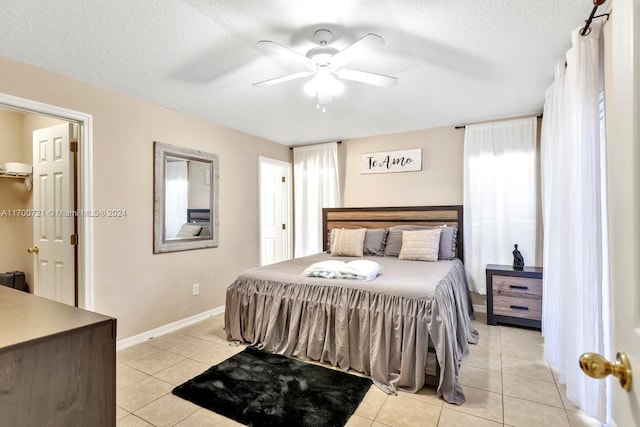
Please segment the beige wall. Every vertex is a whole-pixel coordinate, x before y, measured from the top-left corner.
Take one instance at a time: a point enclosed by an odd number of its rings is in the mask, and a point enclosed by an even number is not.
[[[93,115],[93,162],[94,172],[93,205],[94,209],[122,209],[127,211],[127,218],[95,218],[94,223],[94,267],[95,311],[118,318],[118,340],[224,305],[225,289],[242,270],[258,265],[258,155],[289,161],[289,147],[210,124],[183,114],[5,58],[0,58],[0,92],[82,112]],[[218,154],[220,159],[220,244],[218,248],[154,255],[152,251],[153,235],[153,144],[155,140]],[[200,283],[200,295],[193,297],[191,293],[192,283]]]
[[[451,127],[431,129],[347,140],[338,147],[341,166],[340,172],[343,196],[343,207],[375,206],[449,205],[463,205],[463,168],[464,130]],[[406,149],[423,148],[422,171],[398,173],[361,175],[359,171],[360,156],[365,153]],[[486,297],[472,292],[472,303],[477,306],[486,306]]]
[[[373,206],[449,205],[463,204],[463,152],[464,130],[455,130],[454,126],[347,140],[338,147],[343,170],[339,171],[343,181],[343,207]],[[361,175],[359,170],[360,156],[366,153],[406,149],[422,148],[422,170],[418,172],[410,172]]]

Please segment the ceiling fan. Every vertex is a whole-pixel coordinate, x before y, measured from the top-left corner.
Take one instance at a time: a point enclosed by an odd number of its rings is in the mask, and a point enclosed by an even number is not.
[[[312,76],[314,77],[304,85],[304,89],[307,94],[317,98],[317,108],[325,111],[323,106],[331,102],[333,98],[344,90],[344,85],[339,79],[350,80],[381,87],[390,87],[396,84],[398,79],[395,77],[343,67],[351,61],[374,48],[385,44],[384,38],[370,32],[341,51],[328,45],[332,37],[331,31],[324,29],[315,31],[314,38],[320,45],[311,49],[304,55],[278,43],[270,40],[262,40],[257,43],[287,57],[291,62],[306,66],[309,71],[302,71],[254,83],[253,86],[267,86]]]

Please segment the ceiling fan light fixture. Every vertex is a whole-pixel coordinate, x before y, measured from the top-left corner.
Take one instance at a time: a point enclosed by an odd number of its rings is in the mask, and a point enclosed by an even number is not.
[[[320,66],[314,78],[304,85],[304,90],[307,95],[320,98],[326,99],[328,94],[329,98],[339,95],[344,91],[344,84],[333,76],[331,71],[328,66]]]
[[[308,70],[262,81],[254,84],[254,86],[266,86],[303,78],[313,75],[312,79],[303,86],[304,92],[311,97],[316,98],[318,108],[332,102],[333,97],[341,94],[345,88],[342,80],[353,81],[375,86],[387,88],[395,85],[398,79],[396,77],[346,68],[344,66],[356,58],[367,54],[371,49],[384,45],[384,39],[377,34],[369,33],[354,42],[342,50],[337,49],[328,45],[331,40],[331,31],[324,29],[319,29],[314,35],[319,46],[311,49],[304,55],[276,42],[268,40],[261,40],[257,43],[278,51],[295,62],[305,66]]]

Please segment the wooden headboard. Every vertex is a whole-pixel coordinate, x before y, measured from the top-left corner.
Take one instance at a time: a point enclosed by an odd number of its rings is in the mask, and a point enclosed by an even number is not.
[[[187,223],[196,223],[200,222],[209,223],[211,215],[210,213],[210,209],[187,209]]]
[[[463,205],[453,205],[451,206],[426,206],[392,207],[323,208],[323,251],[328,249],[329,230],[336,228],[386,228],[404,224],[435,226],[444,224],[458,227],[456,251],[458,259],[463,260]]]

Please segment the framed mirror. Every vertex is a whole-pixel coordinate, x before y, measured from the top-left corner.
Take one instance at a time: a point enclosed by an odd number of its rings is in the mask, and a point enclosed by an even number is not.
[[[216,154],[190,149],[155,141],[154,146],[154,254],[213,247],[218,247],[218,198],[219,160]]]

